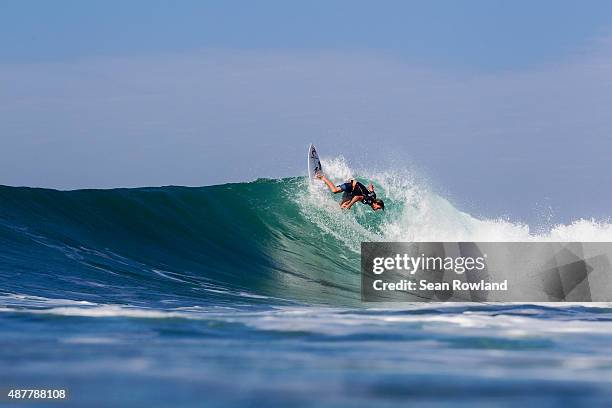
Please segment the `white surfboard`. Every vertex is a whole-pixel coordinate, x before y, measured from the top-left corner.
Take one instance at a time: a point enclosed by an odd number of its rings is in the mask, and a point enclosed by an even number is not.
[[[310,180],[312,181],[315,179],[315,175],[319,172],[322,172],[322,166],[318,154],[314,145],[311,143],[308,152],[308,172]]]

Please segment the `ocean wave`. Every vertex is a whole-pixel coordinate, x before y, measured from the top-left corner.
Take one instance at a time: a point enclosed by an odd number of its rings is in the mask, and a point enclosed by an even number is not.
[[[546,232],[533,232],[529,225],[507,219],[485,219],[461,211],[407,171],[383,171],[353,170],[342,157],[323,159],[324,170],[333,182],[340,183],[354,177],[373,182],[380,198],[386,201],[386,212],[373,212],[365,206],[357,205],[350,211],[339,209],[337,198],[320,183],[310,184],[306,178],[300,177],[194,188],[172,186],[155,188],[62,191],[19,187],[0,187],[0,278],[4,293],[140,306],[155,304],[289,304],[296,302],[309,304],[354,305],[359,303],[359,250],[361,241],[612,241],[612,225],[606,220],[578,220],[566,225],[550,225]]]

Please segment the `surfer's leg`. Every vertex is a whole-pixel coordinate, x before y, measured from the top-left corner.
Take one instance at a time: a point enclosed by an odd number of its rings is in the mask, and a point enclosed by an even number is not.
[[[342,191],[344,191],[341,187],[337,186],[334,185],[328,178],[323,175],[321,175],[320,179],[324,181],[325,183],[333,193],[338,193]]]

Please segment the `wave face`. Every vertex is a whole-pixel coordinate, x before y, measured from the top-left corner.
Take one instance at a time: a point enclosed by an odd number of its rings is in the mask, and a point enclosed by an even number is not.
[[[552,226],[546,233],[533,233],[527,225],[500,219],[480,219],[460,211],[405,172],[354,173],[341,158],[323,160],[328,176],[338,184],[351,177],[373,180],[380,197],[386,200],[386,211],[376,213],[361,205],[348,212],[340,209],[334,196],[319,183],[312,186],[302,177],[195,188],[179,187],[63,191],[0,186],[0,275],[3,291],[10,294],[136,305],[212,303],[217,304],[261,303],[356,304],[359,300],[359,249],[361,241],[521,241],[525,240],[584,241],[612,241],[612,224],[590,220],[579,220],[567,225]]]

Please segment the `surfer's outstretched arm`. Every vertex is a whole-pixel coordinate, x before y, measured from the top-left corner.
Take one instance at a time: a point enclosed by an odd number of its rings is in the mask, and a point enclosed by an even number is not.
[[[316,176],[325,182],[325,183],[330,189],[333,193],[338,193],[342,191],[342,189],[336,186],[326,177],[322,174],[320,174]]]

